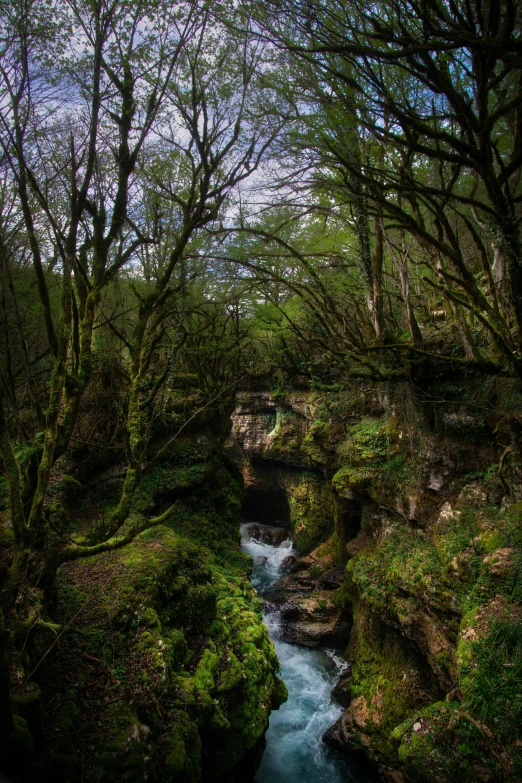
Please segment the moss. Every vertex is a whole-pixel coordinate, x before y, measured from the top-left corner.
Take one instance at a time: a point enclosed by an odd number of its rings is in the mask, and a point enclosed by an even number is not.
[[[459,646],[460,684],[463,708],[486,725],[495,725],[495,734],[502,744],[515,744],[519,738],[522,724],[522,618],[516,615],[511,606],[505,604],[503,613],[491,610],[492,616],[485,629],[481,633],[480,622],[474,637]]]
[[[106,783],[123,774],[128,780],[137,780],[144,777],[146,771],[150,764],[153,747],[150,742],[151,730],[147,725],[140,722],[128,705],[119,705],[113,711],[111,725],[112,731],[109,737],[97,745],[94,771],[100,781]]]
[[[84,775],[99,781],[115,779],[117,768],[126,780],[163,781],[167,770],[173,780],[226,779],[249,751],[261,743],[270,712],[285,699],[286,690],[277,677],[277,658],[260,616],[261,604],[247,578],[250,560],[239,551],[238,534],[242,493],[241,475],[211,445],[186,445],[170,455],[181,462],[171,472],[170,457],[153,470],[140,490],[144,506],[161,508],[170,492],[179,493],[182,484],[180,511],[166,524],[147,530],[121,551],[73,562],[61,568],[57,580],[59,619],[64,626],[80,611],[82,630],[67,633],[46,660],[41,689],[54,710],[47,718],[49,734],[53,737],[48,766],[60,774],[60,758],[67,758],[73,780],[82,756],[85,760]],[[201,476],[200,467],[211,466],[204,483],[192,490],[182,478]]]
[[[471,722],[462,716],[457,703],[436,702],[416,712],[411,717],[395,729],[391,736],[392,743],[397,746],[397,759],[408,779],[426,783],[436,780],[442,783],[452,783],[456,780],[468,781],[472,783],[485,782],[496,778],[499,771],[494,756],[480,732]]]
[[[301,451],[308,459],[311,465],[316,466],[326,466],[330,464],[332,460],[331,456],[325,449],[324,444],[328,437],[328,421],[320,416],[321,411],[318,411],[319,416],[314,419],[308,431],[304,437],[301,444]]]
[[[30,731],[26,720],[20,716],[16,715],[13,718],[13,722],[15,731],[14,738],[15,743],[20,751],[23,752],[32,751],[34,746],[34,741]]]
[[[379,419],[365,418],[348,430],[348,437],[338,448],[339,456],[344,464],[335,474],[332,480],[332,485],[339,495],[349,497],[351,492],[366,493],[377,503],[394,507],[399,503],[408,506],[408,497],[417,492],[421,475],[418,464],[399,450],[400,442],[398,422],[394,417],[385,416]]]
[[[290,474],[285,480],[290,509],[290,519],[294,534],[294,541],[299,550],[303,552],[309,552],[316,546],[329,538],[333,531],[334,523],[334,502],[329,487],[320,477],[312,473],[304,472]]]
[[[336,590],[332,600],[335,606],[339,607],[350,614],[354,597],[353,582],[349,578],[344,580],[340,587]]]
[[[346,441],[337,448],[340,456],[351,464],[358,466],[383,464],[398,452],[398,432],[397,421],[389,416],[378,419],[364,418],[355,425],[349,428]]]
[[[176,720],[172,733],[172,737],[165,763],[165,773],[173,782],[188,783],[198,783],[201,779],[201,742],[197,727],[184,713],[177,713]]]
[[[0,548],[11,548],[14,542],[14,532],[11,523],[9,514],[5,511],[0,511]]]
[[[375,468],[367,467],[359,467],[345,466],[336,472],[332,480],[332,484],[336,491],[342,496],[346,494],[347,490],[353,490],[359,492],[363,492],[368,490],[379,473]]]
[[[444,566],[440,559],[436,548],[431,540],[413,533],[407,525],[397,521],[376,547],[373,543],[360,552],[349,564],[351,577],[362,598],[377,609],[385,607],[392,610],[402,590],[414,595],[421,591],[448,602],[451,606],[450,584],[444,574]]]
[[[203,484],[212,468],[217,455],[196,444],[181,442],[170,446],[164,459],[154,462],[145,476],[141,479],[139,487],[135,497],[135,505],[138,510],[145,511],[154,507],[158,500],[180,494]]]
[[[482,535],[482,542],[484,549],[485,553],[488,554],[501,547],[503,542],[503,538],[502,534],[498,531],[492,531],[486,533]]]
[[[278,706],[286,697],[286,688],[276,677],[277,661],[273,647],[258,614],[260,603],[249,584],[243,579],[228,580],[224,571],[216,573],[217,613],[214,635],[216,642],[215,648],[205,651],[192,677],[179,678],[178,684],[187,700],[205,704],[207,718],[203,732],[205,749],[214,760],[212,777],[219,778],[227,770],[239,763],[246,750],[253,748],[262,737],[266,727],[270,709]]]
[[[457,779],[465,781],[489,781],[497,775],[512,775],[515,780],[519,774],[522,709],[520,673],[522,669],[522,632],[519,604],[512,601],[517,594],[516,555],[519,537],[519,515],[514,505],[498,509],[480,505],[480,485],[473,485],[462,495],[452,512],[441,515],[436,527],[435,543],[442,563],[447,563],[444,579],[455,578],[454,570],[448,568],[458,562],[460,601],[462,617],[456,655],[458,666],[458,702],[435,704],[426,707],[393,732],[392,738],[399,743],[398,758],[409,778],[421,781],[440,780],[449,783]],[[447,650],[436,656],[436,664],[447,669],[453,665]],[[468,563],[465,582],[461,574],[463,562]]]
[[[352,741],[356,743],[356,734],[362,734],[371,737],[370,754],[382,763],[393,763],[396,753],[389,735],[406,714],[430,702],[439,691],[437,682],[432,672],[424,660],[401,635],[383,624],[369,606],[359,601],[356,605],[354,613],[354,624],[347,653],[352,665],[351,693],[352,701],[348,711],[352,715],[347,727]]]
[[[62,500],[56,498],[47,504],[47,512],[49,515],[53,529],[58,533],[63,533],[71,528],[71,517],[65,505]]]

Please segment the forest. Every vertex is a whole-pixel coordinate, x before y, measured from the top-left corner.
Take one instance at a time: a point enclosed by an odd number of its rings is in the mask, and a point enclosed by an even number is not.
[[[224,783],[298,781],[484,782],[522,781],[522,0],[236,0],[0,0],[0,769],[11,781]],[[239,546],[241,520],[284,526],[294,543],[277,599],[292,608],[279,634],[288,643],[334,645],[352,672],[335,689],[340,705],[324,756],[340,771],[282,777],[265,771],[268,717],[291,698],[251,578],[252,550]]]

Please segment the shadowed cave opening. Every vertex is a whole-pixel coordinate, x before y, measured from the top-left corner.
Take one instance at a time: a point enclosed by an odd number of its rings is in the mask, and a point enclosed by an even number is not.
[[[282,468],[264,464],[261,462],[251,463],[245,479],[245,492],[243,504],[243,520],[248,521],[284,527],[290,527],[290,509],[287,492],[278,480],[278,475]]]
[[[275,486],[271,488],[253,486],[245,488],[245,496],[243,506],[243,517],[245,521],[249,521],[286,527],[290,527],[290,510],[288,502],[287,494],[284,488]]]

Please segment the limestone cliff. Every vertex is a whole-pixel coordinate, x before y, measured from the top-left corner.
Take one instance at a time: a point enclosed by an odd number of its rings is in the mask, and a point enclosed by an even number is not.
[[[356,382],[335,391],[292,389],[272,395],[268,390],[241,393],[233,419],[233,450],[242,467],[251,515],[264,508],[293,527],[297,545],[306,556],[293,565],[285,587],[294,596],[289,605],[289,638],[307,643],[300,631],[314,622],[313,610],[330,608],[330,620],[342,618],[351,628],[347,652],[352,674],[342,685],[347,710],[325,739],[348,752],[363,752],[377,763],[384,778],[397,781],[522,780],[522,627],[520,604],[522,598],[521,469],[522,396],[515,382],[505,378],[480,379],[439,376],[418,389],[406,383],[384,385]],[[330,576],[341,568],[341,580]],[[317,629],[326,620],[318,614]]]

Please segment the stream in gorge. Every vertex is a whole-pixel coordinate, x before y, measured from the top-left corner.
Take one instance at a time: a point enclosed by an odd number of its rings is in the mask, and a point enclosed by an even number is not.
[[[272,712],[266,736],[266,746],[260,767],[254,779],[257,783],[374,783],[375,778],[350,759],[326,746],[321,739],[322,735],[342,714],[343,708],[331,699],[331,692],[339,676],[348,666],[338,651],[324,647],[311,648],[282,641],[280,614],[277,607],[267,602],[265,606],[264,620],[276,650],[281,668],[279,675],[288,689],[288,699],[279,709]],[[255,539],[251,533],[254,529],[257,534],[267,532],[266,541],[272,541],[272,531],[281,536],[281,529],[265,525],[244,523],[241,528],[243,550],[253,558],[252,584],[264,599],[282,575],[282,564],[286,557],[296,553],[289,538],[275,545]]]

